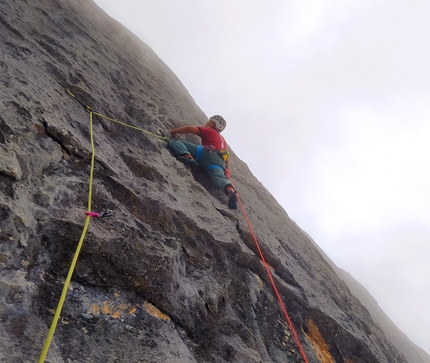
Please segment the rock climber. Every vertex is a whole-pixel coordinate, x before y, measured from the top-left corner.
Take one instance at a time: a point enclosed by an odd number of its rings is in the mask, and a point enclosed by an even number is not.
[[[229,179],[230,173],[228,167],[228,160],[227,143],[220,133],[226,128],[226,122],[224,118],[218,115],[213,115],[207,122],[204,127],[184,126],[174,129],[170,131],[172,139],[169,142],[169,146],[174,152],[178,160],[188,166],[192,167],[200,165],[206,170],[213,184],[221,190],[225,192],[228,198],[228,207],[231,209],[237,209],[237,199],[236,192]],[[191,133],[197,135],[201,138],[202,145],[197,145],[184,140],[176,139],[177,134],[186,134]]]

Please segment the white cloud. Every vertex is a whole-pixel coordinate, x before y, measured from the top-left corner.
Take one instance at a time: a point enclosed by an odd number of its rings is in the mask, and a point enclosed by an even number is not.
[[[430,155],[430,123],[426,122],[427,116],[410,113],[411,117],[418,117],[401,124],[404,115],[393,113],[383,113],[374,109],[351,109],[344,114],[340,124],[342,128],[341,139],[331,148],[324,149],[315,161],[315,167],[311,186],[312,191],[305,203],[310,210],[324,210],[319,219],[320,228],[330,239],[343,232],[358,232],[391,224],[410,216],[416,218],[430,212],[425,196],[429,196],[428,187],[430,180],[430,161],[426,155]]]

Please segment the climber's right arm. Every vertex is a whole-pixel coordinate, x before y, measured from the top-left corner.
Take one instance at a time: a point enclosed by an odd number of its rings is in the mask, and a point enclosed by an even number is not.
[[[184,126],[177,128],[170,131],[172,138],[175,138],[177,134],[183,134],[190,133],[195,134],[199,136],[201,135],[201,131],[198,127],[192,126]]]

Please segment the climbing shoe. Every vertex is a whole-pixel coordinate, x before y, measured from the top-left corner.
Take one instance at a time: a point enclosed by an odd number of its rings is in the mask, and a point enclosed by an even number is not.
[[[194,167],[198,166],[198,164],[195,160],[187,158],[188,157],[182,156],[178,156],[177,159],[179,161],[190,167]]]
[[[236,191],[232,190],[229,192],[228,199],[228,208],[236,210],[237,208],[237,200]]]

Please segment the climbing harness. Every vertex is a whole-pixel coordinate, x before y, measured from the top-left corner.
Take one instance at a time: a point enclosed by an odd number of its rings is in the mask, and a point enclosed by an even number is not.
[[[217,152],[220,157],[222,157],[224,161],[226,161],[228,157],[228,156],[225,160],[220,154],[221,151],[219,151],[213,148],[213,146],[208,146],[196,145],[196,155],[195,159],[198,163],[199,162],[202,156],[203,152],[203,150],[206,150],[210,152]],[[206,171],[217,168],[220,169],[224,171],[224,169],[222,166],[215,164],[210,164],[210,165],[206,167]],[[227,156],[228,154],[229,155],[227,151],[226,150]]]
[[[112,211],[101,212],[99,213],[91,211],[93,179],[95,159],[95,153],[93,133],[93,115],[115,122],[122,125],[145,133],[163,140],[169,140],[164,134],[160,135],[155,134],[143,129],[124,123],[93,111],[90,106],[84,105],[80,100],[76,98],[70,90],[66,89],[67,93],[89,112],[89,123],[91,151],[91,162],[89,180],[89,187],[86,217],[84,227],[71,263],[54,316],[44,345],[38,363],[44,362],[54,335],[71,280],[78,258],[81,249],[88,229],[91,218],[95,218],[108,217],[113,215]],[[245,218],[268,276],[280,305],[282,311],[287,321],[289,327],[293,335],[302,357],[305,363],[309,363],[299,339],[274,281],[271,273],[256,237],[239,195],[235,193],[243,214]],[[200,159],[204,148],[198,144],[196,151],[196,162]],[[217,168],[224,170],[224,168],[215,164],[210,164],[206,170]],[[236,189],[229,173],[225,173],[235,191]]]
[[[224,149],[220,150],[216,149],[213,145],[206,145],[204,146],[199,146],[201,147],[210,152],[210,153],[215,152],[226,162],[227,161],[229,157],[229,153],[228,150]]]

